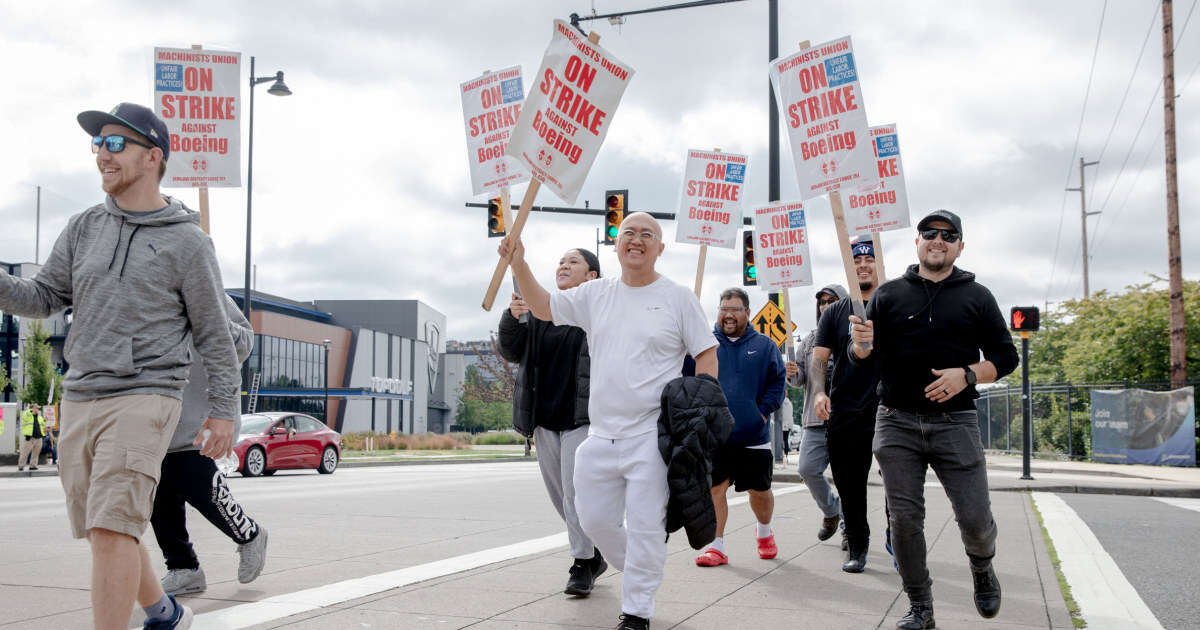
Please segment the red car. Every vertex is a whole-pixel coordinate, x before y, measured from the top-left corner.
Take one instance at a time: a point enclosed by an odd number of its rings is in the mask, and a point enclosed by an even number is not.
[[[274,474],[277,470],[315,468],[320,474],[332,474],[337,467],[340,459],[340,434],[314,418],[307,415],[290,412],[266,412],[242,415],[241,431],[234,448],[239,464],[239,471],[243,477],[255,477]]]

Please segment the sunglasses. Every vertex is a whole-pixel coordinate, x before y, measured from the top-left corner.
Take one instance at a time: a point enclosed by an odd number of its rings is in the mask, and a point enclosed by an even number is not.
[[[943,241],[947,243],[953,243],[958,241],[960,237],[958,231],[936,228],[931,229],[921,230],[919,235],[925,240],[933,240],[939,235],[941,236]]]
[[[92,153],[98,154],[102,144],[111,153],[119,153],[125,149],[126,143],[130,143],[150,149],[156,148],[154,146],[122,135],[114,135],[102,136],[98,135],[93,137],[91,144],[92,148]]]

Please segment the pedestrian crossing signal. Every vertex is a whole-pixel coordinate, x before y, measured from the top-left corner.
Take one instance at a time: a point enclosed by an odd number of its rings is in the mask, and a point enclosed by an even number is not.
[[[606,245],[614,245],[617,239],[621,223],[627,210],[627,201],[628,189],[624,190],[612,190],[606,191],[606,208],[604,233],[602,243]]]
[[[1027,307],[1012,307],[1010,313],[1010,325],[1012,331],[1019,332],[1030,332],[1039,330],[1040,326],[1040,313],[1038,308],[1033,306]]]
[[[754,230],[744,230],[743,235],[743,286],[757,286],[757,273],[754,256]]]
[[[494,198],[488,200],[488,237],[504,237],[506,234],[506,229],[503,209],[500,198]]]

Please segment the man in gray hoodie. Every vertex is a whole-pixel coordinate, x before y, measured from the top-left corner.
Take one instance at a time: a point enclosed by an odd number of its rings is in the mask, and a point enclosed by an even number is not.
[[[182,392],[187,382],[192,349],[203,358],[209,382],[206,427],[213,432],[201,454],[216,458],[230,451],[234,420],[239,416],[238,365],[225,311],[223,285],[212,242],[199,226],[199,215],[158,190],[170,151],[169,130],[150,109],[123,102],[110,112],[86,111],[77,120],[90,137],[106,200],[70,218],[41,271],[31,280],[0,273],[0,310],[39,319],[72,306],[75,314],[63,353],[70,367],[65,377],[59,466],[73,536],[90,540],[93,561],[91,596],[95,629],[125,629],[135,598],[147,613],[146,629],[189,628],[192,612],[163,593],[141,538],[148,523],[162,460],[179,418]]]
[[[249,583],[258,577],[264,566],[268,537],[266,529],[249,516],[233,496],[214,460],[200,454],[201,447],[196,445],[197,438],[204,439],[203,432],[208,409],[206,371],[202,359],[192,363],[188,385],[184,391],[181,417],[161,467],[160,483],[155,497],[150,523],[168,570],[161,582],[164,591],[171,595],[198,593],[206,590],[206,577],[191,543],[187,529],[185,504],[190,504],[211,523],[237,544],[240,557],[238,572],[239,583]],[[244,363],[255,343],[253,329],[234,301],[226,296],[225,305],[238,360]],[[239,417],[235,422],[235,436],[241,433],[241,422]]]
[[[813,409],[813,402],[816,396],[815,379],[807,378],[815,343],[816,333],[815,329],[802,340],[797,355],[800,362],[786,362],[789,385],[796,387],[805,386],[805,393],[802,420],[803,430],[800,450],[798,472],[823,514],[823,523],[816,537],[822,541],[829,539],[836,531],[841,518],[841,501],[829,484],[824,475],[829,462],[829,454],[827,444],[827,421],[818,418]],[[816,293],[818,321],[827,307],[848,296],[848,291],[840,285],[830,284]],[[821,382],[828,383],[831,379],[825,378]]]

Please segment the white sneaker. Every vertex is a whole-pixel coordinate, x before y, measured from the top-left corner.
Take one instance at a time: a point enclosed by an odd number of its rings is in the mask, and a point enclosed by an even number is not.
[[[265,553],[268,541],[268,531],[259,524],[259,533],[253,540],[245,544],[239,545],[237,551],[241,555],[238,571],[238,581],[244,584],[252,582],[260,575],[265,565]]]
[[[206,590],[206,577],[202,568],[195,569],[172,569],[162,578],[161,583],[164,592],[169,595],[181,595],[202,592]]]

